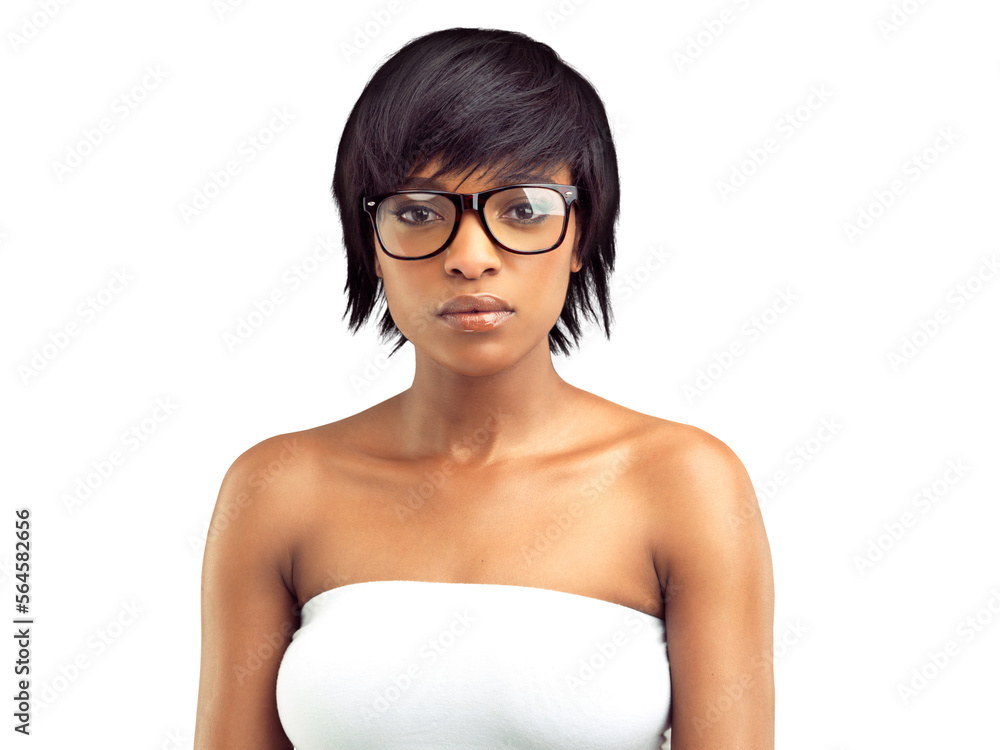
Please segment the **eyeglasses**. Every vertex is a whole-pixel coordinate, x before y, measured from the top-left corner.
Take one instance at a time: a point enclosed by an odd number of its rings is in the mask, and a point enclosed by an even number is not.
[[[476,211],[488,237],[503,250],[518,254],[538,254],[548,252],[559,246],[565,238],[571,206],[578,196],[578,188],[574,186],[550,184],[516,184],[474,193],[458,193],[430,190],[406,190],[362,198],[362,208],[369,216],[383,251],[391,257],[404,260],[417,260],[432,257],[447,248],[457,234],[460,220],[466,209]]]

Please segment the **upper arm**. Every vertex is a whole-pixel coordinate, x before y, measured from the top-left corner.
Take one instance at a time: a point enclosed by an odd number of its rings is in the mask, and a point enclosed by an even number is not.
[[[288,513],[283,500],[287,494],[287,481],[273,481],[274,460],[288,470],[296,454],[288,451],[288,437],[281,436],[259,443],[236,460],[223,481],[207,535],[202,574],[201,663],[194,750],[284,750],[293,748],[279,722],[275,693],[278,665],[299,623],[296,598],[290,589],[291,556]]]
[[[727,445],[701,430],[695,430],[682,448],[668,452],[658,507],[661,513],[656,536],[655,557],[661,577],[666,577],[665,621],[672,690],[672,750],[761,749],[774,747],[773,629],[774,587],[770,550],[754,489],[743,465]]]

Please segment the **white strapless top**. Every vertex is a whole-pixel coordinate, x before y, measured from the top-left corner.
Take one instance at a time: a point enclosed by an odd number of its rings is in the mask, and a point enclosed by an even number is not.
[[[285,732],[298,750],[657,750],[668,746],[668,713],[671,695],[664,624],[659,618],[619,604],[581,595],[519,585],[409,581],[374,581],[344,585],[317,595],[302,605],[301,624],[282,658],[277,677],[277,708]]]

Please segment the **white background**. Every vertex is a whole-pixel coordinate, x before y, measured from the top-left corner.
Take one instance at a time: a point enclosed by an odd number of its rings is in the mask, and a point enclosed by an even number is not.
[[[0,13],[3,117],[0,246],[5,481],[0,583],[3,616],[13,615],[13,507],[32,511],[33,686],[37,700],[28,747],[66,748],[85,738],[116,748],[191,747],[200,654],[199,585],[205,531],[223,475],[235,457],[263,438],[341,419],[407,388],[413,373],[410,345],[386,362],[373,328],[351,337],[342,322],[345,272],[337,216],[329,191],[338,141],[349,110],[377,64],[413,36],[448,26],[512,27],[547,43],[595,84],[615,124],[623,193],[612,340],[591,330],[576,354],[555,361],[567,381],[636,410],[700,427],[725,441],[745,463],[761,500],[775,564],[777,745],[785,748],[1000,747],[991,710],[1000,695],[1000,572],[996,545],[1000,286],[996,271],[1000,112],[996,34],[1000,6],[985,0],[808,3],[792,0],[681,3],[559,2],[238,3],[15,2]],[[286,300],[237,347],[223,339],[275,288]],[[73,506],[65,501],[117,449],[123,459],[89,496]],[[93,317],[77,310],[107,289],[116,271],[130,279]],[[3,651],[4,696],[13,694],[11,637]],[[220,191],[209,186],[230,159],[241,169]],[[181,216],[199,189],[214,196],[195,217]],[[955,654],[936,674],[930,655],[950,643]],[[280,132],[265,133],[277,108],[292,118]],[[323,263],[307,261],[323,240],[337,251]],[[94,148],[86,141],[104,117],[112,125]],[[858,236],[846,230],[863,212],[874,218]],[[311,268],[293,290],[286,273]],[[253,134],[270,141],[260,151],[246,145]],[[722,195],[735,170],[745,183]],[[168,415],[156,409],[157,398],[176,405]],[[723,356],[734,342],[744,345],[740,357]],[[1,731],[12,734],[11,701]],[[144,440],[122,440],[135,427]]]

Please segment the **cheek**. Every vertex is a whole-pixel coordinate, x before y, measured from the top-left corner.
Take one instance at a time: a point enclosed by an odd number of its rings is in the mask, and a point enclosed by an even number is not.
[[[388,275],[383,264],[383,256],[377,236],[373,229],[372,234],[373,246],[375,250],[374,263],[376,274],[381,281],[387,304],[390,314],[399,329],[405,333],[407,315],[405,311],[409,303],[407,296],[407,286],[404,279],[390,267]]]
[[[401,283],[397,276],[390,272],[382,275],[382,285],[388,309],[398,327],[403,328],[400,318],[405,318],[405,311],[408,305],[407,292],[406,284]]]
[[[443,300],[428,299],[423,291],[432,288],[431,280],[420,277],[420,267],[409,267],[403,262],[395,262],[382,253],[377,237],[373,232],[373,239],[375,250],[375,264],[376,272],[381,281],[390,315],[399,330],[409,339],[427,329],[434,318],[438,306]]]
[[[544,262],[526,270],[524,276],[526,283],[521,290],[520,298],[530,303],[531,317],[550,327],[556,323],[564,306],[570,278],[570,263],[567,257],[556,256]]]
[[[573,258],[573,247],[576,239],[575,224],[575,216],[571,214],[565,239],[560,247],[550,253],[534,257],[526,256],[518,259],[517,274],[522,281],[519,285],[519,299],[529,303],[525,311],[532,320],[550,327],[557,322],[564,307],[572,272],[578,267]]]
[[[383,275],[383,286],[390,315],[399,330],[410,340],[427,330],[434,320],[438,305],[444,300],[437,300],[425,293],[432,287],[430,280],[422,278],[416,269],[393,269]]]

